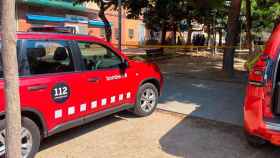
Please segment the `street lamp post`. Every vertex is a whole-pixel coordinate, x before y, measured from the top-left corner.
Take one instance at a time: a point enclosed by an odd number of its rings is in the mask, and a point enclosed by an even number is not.
[[[122,1],[123,0],[118,0],[118,34],[119,38],[118,45],[119,50],[123,49],[122,48],[122,3],[121,5]]]

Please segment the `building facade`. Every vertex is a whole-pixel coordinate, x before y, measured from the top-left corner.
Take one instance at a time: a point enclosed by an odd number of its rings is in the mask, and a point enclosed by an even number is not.
[[[88,3],[73,5],[73,0],[17,0],[17,30],[22,32],[28,31],[31,27],[54,26],[67,26],[74,27],[78,34],[83,34],[95,36],[105,38],[104,23],[99,19],[98,15],[99,7],[94,3]],[[142,20],[131,20],[123,16],[122,19],[122,43],[125,45],[138,45],[144,43],[145,35],[145,28]],[[106,13],[106,17],[107,17],[111,25],[112,29],[112,43],[117,45],[118,41],[118,12],[110,8]],[[122,14],[125,15],[125,10]]]

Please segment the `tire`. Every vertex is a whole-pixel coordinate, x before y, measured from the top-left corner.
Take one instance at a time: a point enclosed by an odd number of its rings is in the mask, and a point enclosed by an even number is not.
[[[267,141],[259,137],[252,135],[251,135],[247,133],[245,133],[246,138],[249,145],[255,148],[260,148],[267,144]]]
[[[23,126],[21,134],[26,133],[27,133],[27,136],[23,138],[22,139],[22,143],[26,143],[29,137],[31,136],[31,145],[32,145],[29,149],[27,153],[29,154],[27,154],[22,156],[22,158],[34,158],[39,149],[40,145],[41,138],[40,131],[37,125],[31,120],[29,118],[23,117],[22,120],[22,126]],[[5,120],[1,120],[3,121],[0,121],[0,135],[2,135],[3,134],[2,131],[4,131],[5,127]],[[5,156],[4,155],[0,155],[1,158]],[[3,154],[2,151],[0,153]],[[23,131],[24,129],[24,133]],[[5,135],[5,132],[4,134]]]
[[[150,83],[146,83],[142,85],[139,88],[137,95],[137,99],[136,104],[133,111],[134,114],[140,117],[143,117],[151,115],[155,110],[157,106],[158,102],[158,99],[159,95],[158,90],[155,86],[155,85]],[[143,95],[147,96],[146,99],[146,103],[148,103],[144,105],[144,97]],[[154,98],[151,97],[153,96]],[[150,95],[147,95],[148,94]]]

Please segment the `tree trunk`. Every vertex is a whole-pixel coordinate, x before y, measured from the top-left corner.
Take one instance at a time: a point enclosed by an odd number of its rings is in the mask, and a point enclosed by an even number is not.
[[[223,42],[222,44],[223,34],[222,29],[220,29],[219,32],[219,46],[222,46]]]
[[[189,26],[188,32],[187,45],[192,45],[192,34],[193,30],[192,32],[191,20],[189,18],[188,21],[188,28]]]
[[[163,26],[162,29],[161,44],[162,45],[164,45],[166,42],[166,35],[167,31],[166,26]]]
[[[207,33],[208,37],[207,38],[207,43],[208,49],[210,49],[211,43],[211,25],[209,24],[207,24],[207,30],[208,28]]]
[[[234,54],[235,50],[234,46],[236,46],[238,35],[240,33],[238,28],[240,12],[241,8],[241,0],[231,0],[231,6],[229,12],[228,18],[228,22],[227,27],[228,25],[227,32],[226,43],[226,47],[224,51],[223,63],[223,67],[225,71],[228,75],[229,77],[233,77],[234,75]]]
[[[250,56],[253,52],[252,51],[252,35],[251,31],[252,25],[251,7],[251,0],[246,0],[246,28],[245,26],[246,34],[246,46],[249,50],[249,51]]]
[[[2,57],[3,65],[5,93],[6,119],[6,135],[5,139],[6,143],[6,158],[21,158],[21,120],[20,103],[19,88],[18,71],[18,67],[16,49],[16,25],[15,4],[15,0],[2,0],[2,43],[3,41]]]
[[[173,24],[173,38],[172,42],[175,46],[176,42],[176,38],[177,28],[177,24],[175,24],[177,23]]]
[[[118,0],[118,46],[119,50],[122,50],[122,3],[121,5],[122,1],[120,0]],[[112,30],[111,33],[112,34]],[[112,37],[112,35],[110,36]]]
[[[106,36],[106,40],[109,42],[111,41],[112,37],[112,29],[110,24],[107,18],[106,17],[105,12],[109,7],[110,6],[105,6],[105,4],[102,0],[101,2],[99,14],[99,16],[104,23],[104,27]]]
[[[192,45],[192,31],[193,33],[192,29],[189,29],[188,31],[187,44],[188,45]]]

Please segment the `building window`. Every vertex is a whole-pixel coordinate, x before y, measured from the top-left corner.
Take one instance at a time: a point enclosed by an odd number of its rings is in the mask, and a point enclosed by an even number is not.
[[[128,31],[128,35],[130,39],[133,39],[134,37],[134,29],[129,29]]]
[[[104,38],[105,38],[105,30],[106,29],[102,28],[100,30],[100,36]]]

